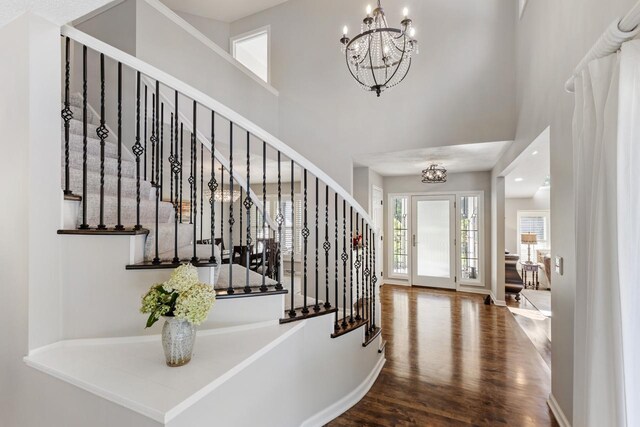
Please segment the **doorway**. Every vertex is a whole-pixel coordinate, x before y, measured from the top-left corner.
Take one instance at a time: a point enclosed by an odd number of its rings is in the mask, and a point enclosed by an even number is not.
[[[437,196],[412,196],[412,234],[411,238],[412,256],[411,282],[413,285],[452,289],[456,289],[455,236],[455,195],[439,195]]]

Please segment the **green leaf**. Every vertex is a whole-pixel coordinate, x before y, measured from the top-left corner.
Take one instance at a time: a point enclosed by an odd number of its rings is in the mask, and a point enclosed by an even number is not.
[[[155,315],[157,311],[153,311],[149,316],[149,317],[146,323],[146,328],[152,327],[154,323],[158,320]]]

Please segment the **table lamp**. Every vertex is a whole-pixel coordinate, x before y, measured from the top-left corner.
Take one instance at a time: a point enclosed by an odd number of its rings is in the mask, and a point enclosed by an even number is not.
[[[537,235],[534,233],[524,233],[522,234],[521,235],[521,242],[522,244],[526,244],[528,247],[528,258],[527,263],[531,264],[531,246],[537,244]]]

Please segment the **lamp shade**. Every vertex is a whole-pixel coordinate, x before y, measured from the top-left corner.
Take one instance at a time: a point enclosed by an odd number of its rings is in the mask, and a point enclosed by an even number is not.
[[[534,233],[524,233],[522,234],[521,235],[521,240],[522,244],[529,244],[533,245],[537,244],[537,235]]]

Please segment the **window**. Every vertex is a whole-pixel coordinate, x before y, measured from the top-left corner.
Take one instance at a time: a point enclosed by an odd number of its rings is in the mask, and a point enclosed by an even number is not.
[[[409,232],[408,227],[408,197],[403,196],[399,197],[391,197],[390,202],[392,225],[392,231],[393,245],[391,273],[395,275],[405,276],[408,275],[408,236]]]
[[[520,245],[519,249],[519,253],[522,261],[528,260],[529,246],[521,243],[521,235],[525,233],[531,233],[536,235],[537,240],[537,244],[531,246],[531,258],[534,262],[536,255],[536,249],[545,249],[549,247],[550,238],[549,234],[549,211],[518,211],[518,234],[517,238]]]
[[[253,32],[244,34],[231,39],[231,46],[232,54],[234,58],[267,83],[269,82],[269,28],[267,27]]]
[[[460,242],[459,246],[460,250],[460,277],[462,282],[472,281],[480,281],[480,216],[480,204],[478,196],[459,196],[459,235]]]

